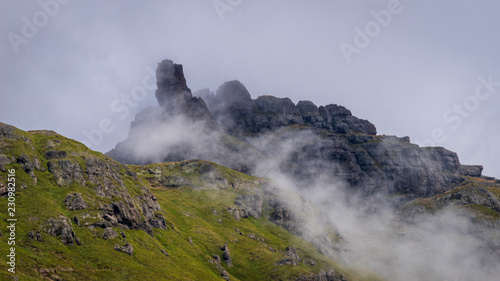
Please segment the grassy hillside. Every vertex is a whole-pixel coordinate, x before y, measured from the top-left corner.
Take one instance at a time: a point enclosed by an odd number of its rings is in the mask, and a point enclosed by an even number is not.
[[[10,170],[15,169],[16,192],[15,201],[15,246],[8,246],[8,193],[4,192],[0,199],[0,231],[0,280],[13,280],[16,275],[21,280],[223,280],[223,275],[232,280],[312,280],[328,273],[335,280],[380,280],[361,269],[348,268],[322,255],[312,245],[270,221],[268,203],[265,199],[261,216],[238,217],[235,213],[242,207],[235,204],[238,196],[257,193],[267,184],[265,180],[248,176],[215,164],[201,161],[190,161],[143,166],[124,166],[100,153],[92,151],[81,144],[50,131],[25,132],[0,122],[0,181],[7,189]],[[8,256],[11,247],[15,247],[15,274],[9,273]],[[232,265],[225,261],[223,247],[226,242]],[[133,253],[127,253],[128,245],[133,246]]]

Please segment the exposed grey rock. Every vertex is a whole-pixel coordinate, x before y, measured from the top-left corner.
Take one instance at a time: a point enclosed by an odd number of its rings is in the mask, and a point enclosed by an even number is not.
[[[236,208],[234,208],[228,207],[227,209],[229,213],[233,214],[234,218],[238,221],[242,220],[241,219],[240,211]]]
[[[132,255],[133,253],[133,246],[131,244],[127,243],[121,247],[121,251],[129,255]]]
[[[47,147],[50,148],[55,148],[61,144],[62,143],[58,140],[48,140],[47,143]]]
[[[34,171],[35,166],[34,165],[30,159],[26,154],[21,154],[17,159],[17,163],[21,164],[22,167],[24,171],[32,177],[36,184],[37,180]]]
[[[284,252],[286,257],[286,258],[283,259],[277,262],[278,265],[297,265],[301,262],[301,258],[299,256],[296,252],[296,249],[293,247],[287,247]]]
[[[6,155],[2,154],[0,154],[0,165],[6,165],[11,163],[11,161]]]
[[[216,92],[216,96],[220,101],[221,103],[228,104],[233,104],[239,102],[246,102],[251,101],[251,96],[247,89],[241,82],[237,80],[232,80],[234,81],[229,81],[224,83],[218,88]]]
[[[88,208],[88,206],[84,199],[83,198],[81,193],[71,193],[67,195],[64,202],[68,209],[72,211],[75,210],[80,210]]]
[[[273,213],[271,214],[270,221],[292,233],[301,236],[305,231],[304,226],[304,222],[297,217],[288,207],[281,205],[277,205],[274,209]]]
[[[160,249],[160,250],[165,256],[170,257],[170,256],[167,251],[163,250],[165,249]]]
[[[46,221],[43,230],[50,235],[54,237],[60,236],[61,240],[64,245],[68,245],[70,246],[74,245],[74,234],[73,229],[71,223],[67,217],[62,215],[57,218],[51,218]]]
[[[346,281],[345,277],[341,274],[340,273],[339,277],[336,276],[334,271],[332,270],[324,271],[326,270],[321,270],[317,273],[313,273],[307,274],[302,275],[300,278],[296,279],[296,281]]]
[[[132,205],[128,205],[120,201],[118,202],[113,202],[112,205],[110,215],[115,217],[118,223],[127,227],[131,229],[137,229],[140,227],[141,223],[140,215],[136,208]]]
[[[40,160],[37,158],[33,158],[33,164],[35,169],[39,171],[45,171],[45,169],[46,168],[42,167]]]
[[[219,255],[216,254],[211,257],[213,258],[210,262],[215,264],[215,265],[219,270],[220,276],[225,280],[230,280],[229,274],[228,273],[221,265],[221,259]]]
[[[221,264],[221,259],[219,255],[215,254],[211,257],[213,258],[213,262],[216,264],[220,264],[219,265]]]
[[[364,133],[370,135],[376,135],[376,130],[375,126],[368,121],[360,119],[352,115],[352,113],[347,109],[345,107],[334,104],[332,104],[325,106],[326,113],[328,111],[329,120],[331,117],[331,123],[333,127],[334,132],[339,134],[358,133]]]
[[[28,237],[30,240],[34,240],[39,242],[43,242],[43,239],[41,234],[39,230],[35,233],[34,231],[29,231],[28,233]]]
[[[77,226],[80,226],[80,220],[76,215],[75,217],[74,215],[73,220]]]
[[[167,227],[165,219],[162,215],[158,213],[161,209],[156,197],[151,193],[145,193],[137,199],[139,200],[137,201],[142,202],[142,208],[144,215],[151,227],[156,228],[163,229],[167,229]]]
[[[7,187],[2,183],[0,183],[0,196],[5,197],[7,196],[8,192]]]
[[[184,77],[182,65],[175,64],[170,60],[165,60],[159,63],[156,71],[157,85],[156,97],[160,105],[169,116],[183,115],[187,116],[193,120],[214,120],[208,109],[203,99],[197,97],[193,97],[191,91],[187,86],[186,81]]]
[[[67,156],[67,152],[62,150],[50,150],[45,153],[45,158],[49,160],[53,159],[66,158]]]
[[[96,186],[95,191],[100,197],[119,198],[121,201],[116,201],[104,207],[102,217],[104,220],[95,224],[96,226],[105,227],[111,226],[126,229],[142,229],[152,236],[154,236],[152,227],[157,228],[166,229],[166,222],[163,216],[158,212],[161,210],[156,198],[144,185],[136,186],[142,190],[142,195],[133,200],[123,182],[120,172],[123,168],[123,166],[112,161],[102,159],[92,156],[85,157],[87,178],[90,183]],[[140,218],[142,213],[145,219]]]
[[[308,125],[312,127],[330,130],[333,128],[331,124],[326,122],[324,117],[320,113],[319,108],[315,104],[310,101],[299,101],[296,106],[302,116],[303,121],[304,125]],[[331,123],[331,118],[330,121]]]
[[[317,106],[313,103],[310,101],[299,101],[296,106],[299,111],[303,116],[306,114],[312,114],[319,115],[319,110]]]
[[[16,133],[17,128],[14,127],[0,122],[0,137],[3,138],[9,139],[16,140],[21,138],[21,136]]]
[[[240,211],[242,217],[246,218],[250,217],[259,218],[262,212],[263,198],[260,193],[255,193],[253,194],[238,195],[235,200],[234,204],[239,207]]]
[[[118,235],[116,231],[112,228],[110,227],[106,227],[104,231],[103,236],[102,236],[104,240],[112,239],[117,237]]]
[[[233,266],[231,257],[229,252],[228,243],[226,240],[225,245],[220,249],[223,251],[222,258],[228,267],[232,267]]]
[[[110,197],[120,195],[117,193],[123,185],[123,181],[118,171],[121,169],[121,166],[116,164],[109,161],[105,161],[97,157],[93,156],[86,156],[85,159],[86,164],[86,168],[85,172],[88,176],[88,180],[91,184],[98,185],[104,185],[104,188],[96,190],[100,196],[105,196]],[[116,186],[115,182],[118,184]]]
[[[220,270],[220,275],[224,280],[229,281],[230,279],[229,274],[221,265]]]
[[[473,186],[467,186],[442,195],[439,198],[437,202],[444,206],[453,205],[463,206],[470,205],[479,205],[495,211],[500,214],[500,200],[488,190],[482,187]]]
[[[56,162],[55,160],[50,160],[48,163],[48,170],[54,175],[56,182],[59,186],[69,186],[71,183],[76,182],[80,184],[84,184],[83,172],[79,164],[75,163],[68,159],[64,159]]]
[[[459,172],[461,175],[473,177],[481,177],[483,168],[483,166],[479,165],[461,165],[459,169]]]
[[[132,255],[133,253],[133,246],[131,244],[127,243],[122,246],[118,245],[118,244],[114,246],[114,249],[117,251],[125,253],[129,255]]]
[[[340,105],[332,104],[318,107],[309,101],[301,101],[296,105],[289,99],[270,96],[261,96],[253,100],[249,92],[241,82],[235,80],[222,84],[215,94],[206,89],[196,92],[205,100],[207,108],[220,126],[220,130],[211,130],[210,134],[201,130],[199,136],[202,141],[196,142],[191,141],[162,148],[161,152],[150,155],[132,155],[138,140],[126,141],[118,145],[109,155],[125,163],[136,164],[194,159],[212,161],[248,174],[264,176],[268,170],[280,169],[305,186],[313,185],[319,180],[326,182],[341,181],[351,191],[367,196],[378,194],[395,194],[402,195],[395,204],[403,204],[414,198],[432,196],[450,189],[464,180],[464,175],[479,176],[478,169],[461,165],[456,154],[442,148],[421,148],[410,143],[409,137],[376,136],[376,128],[372,123],[353,116],[350,110]],[[157,69],[158,89],[157,94],[161,110],[149,109],[153,117],[136,116],[130,132],[142,127],[151,127],[155,119],[159,127],[173,120],[164,117],[163,110],[176,113],[187,112],[186,117],[190,119],[193,111],[190,107],[192,95],[186,83],[181,66],[164,60]],[[224,178],[209,170],[203,175],[210,186],[226,186]],[[185,178],[177,175],[171,175],[163,181],[173,186],[186,185]],[[281,159],[272,167],[258,167],[262,163],[268,163],[268,159]],[[242,208],[240,216],[253,216]]]

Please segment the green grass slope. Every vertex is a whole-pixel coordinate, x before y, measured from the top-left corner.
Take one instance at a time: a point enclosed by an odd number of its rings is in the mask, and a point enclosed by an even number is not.
[[[223,280],[224,272],[232,280],[316,280],[318,272],[333,270],[334,280],[381,280],[361,269],[348,268],[322,255],[309,243],[271,222],[265,212],[258,218],[251,217],[238,219],[231,211],[237,196],[258,192],[265,180],[248,176],[215,164],[201,161],[192,161],[142,166],[124,166],[102,154],[90,150],[80,143],[49,131],[37,131],[25,132],[0,122],[0,184],[0,194],[8,188],[9,170],[15,169],[15,215],[9,217],[8,206],[9,194],[4,192],[0,199],[0,280],[45,280]],[[79,193],[89,207],[72,211],[65,202],[68,194]],[[286,247],[294,247],[300,259],[296,265],[280,265],[281,261],[288,259]],[[224,256],[221,247],[227,242],[233,266],[223,260],[219,265],[213,255]],[[9,245],[9,218],[15,218],[15,245]],[[8,256],[11,247],[15,247],[15,274],[9,272]],[[102,239],[106,226],[110,227],[119,235],[110,239]],[[114,249],[127,244],[134,246],[132,255]],[[69,227],[53,226],[50,222],[66,220]],[[63,243],[64,237],[74,237],[74,243]],[[54,158],[49,151],[66,151]],[[159,228],[154,224],[163,221],[165,226]],[[116,204],[124,207],[116,211]],[[110,220],[108,214],[113,214],[114,218]]]

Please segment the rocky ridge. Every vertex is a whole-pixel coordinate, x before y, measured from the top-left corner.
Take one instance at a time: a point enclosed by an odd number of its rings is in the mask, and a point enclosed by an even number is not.
[[[241,82],[235,80],[223,83],[214,94],[208,88],[195,92],[198,98],[192,96],[184,78],[181,66],[165,59],[157,67],[158,84],[157,97],[160,107],[156,109],[147,109],[137,115],[131,127],[129,138],[107,154],[125,164],[143,164],[194,159],[212,161],[251,175],[267,176],[267,172],[278,170],[306,186],[313,185],[319,181],[342,182],[348,189],[365,195],[382,194],[398,194],[402,204],[416,198],[433,196],[457,186],[468,177],[481,177],[482,166],[463,166],[455,153],[440,147],[421,147],[411,143],[408,137],[383,136],[377,135],[375,126],[368,121],[357,118],[345,107],[334,104],[319,107],[309,101],[300,101],[295,105],[289,98],[279,98],[267,95],[252,99],[250,94]],[[179,143],[168,140],[154,146],[146,140],[145,135],[157,136],[163,126],[168,126],[168,132],[176,131],[171,127],[179,122],[186,127],[185,118],[196,125],[188,126],[190,134],[178,137]],[[183,120],[159,118],[159,116],[183,116]],[[153,149],[154,153],[143,151],[147,147]]]

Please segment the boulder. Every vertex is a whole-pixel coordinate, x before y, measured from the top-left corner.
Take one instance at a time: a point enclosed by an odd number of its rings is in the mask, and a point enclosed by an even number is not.
[[[118,237],[118,233],[112,228],[110,227],[106,227],[102,236],[104,240],[112,239]]]
[[[35,233],[34,231],[29,231],[28,233],[28,237],[30,240],[34,240],[39,242],[43,242],[43,239],[39,230]]]
[[[68,193],[64,201],[65,205],[67,206],[69,210],[73,211],[76,210],[80,210],[88,208],[88,206],[84,199],[83,198],[81,193],[70,193],[69,195]]]
[[[115,245],[114,249],[117,251],[125,253],[129,255],[133,255],[133,246],[131,244],[127,243],[122,246],[119,245]]]
[[[6,165],[11,163],[11,161],[6,155],[2,154],[0,154],[0,165]]]
[[[62,215],[58,216],[60,217],[54,218],[50,218],[45,222],[43,230],[53,237],[60,237],[63,244],[71,246],[74,245],[75,239],[74,241],[75,236],[73,230],[70,220],[66,217]]]
[[[67,156],[67,152],[62,150],[50,150],[45,153],[45,158],[49,160],[54,159],[62,158],[66,158]]]

